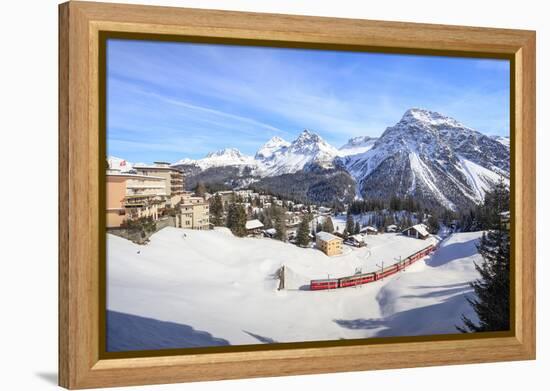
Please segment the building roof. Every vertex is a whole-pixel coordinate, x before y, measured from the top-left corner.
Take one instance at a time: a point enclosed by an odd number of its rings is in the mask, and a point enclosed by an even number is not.
[[[335,239],[342,240],[341,238],[337,236],[327,232],[321,231],[322,232],[318,232],[316,235],[317,238],[323,241],[330,241]]]
[[[255,220],[251,220],[247,221],[245,226],[247,230],[261,228],[264,226],[262,222],[257,219],[253,219]]]
[[[375,232],[379,231],[374,227],[370,226],[366,226],[366,227],[361,228],[360,232],[366,232],[368,231]]]
[[[139,170],[147,170],[166,171],[170,171],[175,172],[182,173],[179,169],[172,167],[168,166],[152,165],[136,165],[132,167],[134,168],[132,169]]]
[[[409,229],[413,229],[423,236],[429,236],[429,233],[427,229],[426,225],[422,224],[417,224],[413,226],[405,229],[403,232],[409,230]]]
[[[166,178],[153,176],[136,174],[125,172],[119,172],[115,173],[111,172],[107,172],[106,175],[108,177],[122,177],[126,178],[147,179],[164,181],[165,179]]]
[[[364,238],[363,236],[359,234],[354,234],[356,235],[352,235],[349,237],[357,241],[358,242],[364,242]]]

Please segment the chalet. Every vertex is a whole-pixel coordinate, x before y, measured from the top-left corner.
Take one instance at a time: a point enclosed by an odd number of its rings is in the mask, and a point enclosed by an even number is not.
[[[273,238],[275,237],[276,233],[277,232],[275,228],[270,228],[263,231],[263,232],[266,237]]]
[[[402,234],[407,236],[414,237],[418,239],[427,239],[430,235],[425,224],[417,224],[413,226],[406,229],[402,231]]]
[[[259,235],[262,233],[262,229],[264,226],[262,222],[256,219],[252,220],[247,221],[245,227],[249,236],[254,236]]]
[[[316,247],[327,255],[329,256],[338,255],[342,253],[342,247],[343,239],[339,237],[329,233],[325,232],[318,232],[316,236]]]
[[[398,228],[396,225],[393,224],[386,227],[386,232],[391,233],[397,232]]]
[[[378,234],[378,230],[374,227],[370,226],[366,226],[362,228],[361,227],[360,233],[361,233],[368,235],[374,235]]]
[[[359,234],[349,236],[346,240],[346,244],[349,244],[355,247],[362,247],[366,246],[365,238],[363,235]]]

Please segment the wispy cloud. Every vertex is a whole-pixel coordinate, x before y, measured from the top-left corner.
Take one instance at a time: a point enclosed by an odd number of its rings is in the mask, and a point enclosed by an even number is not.
[[[154,153],[159,153],[163,142],[172,142],[161,159],[176,160],[185,156],[201,157],[211,148],[235,146],[251,154],[274,134],[291,139],[304,128],[312,128],[337,147],[350,137],[360,135],[378,135],[399,120],[401,115],[410,107],[426,107],[454,116],[460,121],[483,132],[508,134],[509,96],[508,63],[500,61],[451,58],[266,48],[128,41],[111,41],[108,46],[108,127],[114,129],[109,134],[118,139],[109,147],[112,153],[117,153],[116,145],[122,147],[121,140],[157,144]],[[144,153],[142,160],[150,160],[154,152]],[[126,143],[125,153],[130,153],[130,145]]]

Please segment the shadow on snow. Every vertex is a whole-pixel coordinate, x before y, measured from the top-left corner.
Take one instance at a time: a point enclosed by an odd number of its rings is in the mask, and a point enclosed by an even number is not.
[[[369,333],[368,337],[412,336],[457,333],[459,333],[455,326],[463,326],[460,317],[463,314],[476,322],[477,316],[467,301],[466,297],[472,297],[473,292],[466,292],[462,289],[463,294],[456,294],[452,296],[440,303],[430,305],[399,312],[384,318],[368,319],[338,319],[333,322],[344,328],[355,330],[367,330],[382,329],[374,335]],[[456,289],[449,289],[445,294],[452,294]],[[443,292],[439,295],[443,296]]]
[[[190,326],[171,322],[167,322],[113,311],[107,311],[107,352],[114,352],[140,350],[146,350],[169,349],[199,347],[231,345],[228,341],[224,339],[213,337],[210,333],[196,330]]]
[[[476,245],[479,241],[478,239],[472,239],[466,242],[452,243],[440,248],[435,252],[433,256],[429,258],[426,262],[427,265],[433,267],[438,267],[459,259],[464,258],[470,257],[478,253]]]

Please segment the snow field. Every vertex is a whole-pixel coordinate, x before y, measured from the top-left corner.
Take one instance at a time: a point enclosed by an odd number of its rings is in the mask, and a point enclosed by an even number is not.
[[[306,290],[310,279],[351,275],[359,268],[364,272],[375,270],[383,259],[391,263],[400,256],[405,257],[429,244],[425,241],[393,234],[369,235],[367,248],[351,248],[342,256],[328,257],[316,249],[305,249],[270,239],[236,238],[225,228],[208,231],[192,231],[168,227],[153,235],[148,245],[140,246],[118,237],[108,235],[107,277],[109,310],[189,326],[200,332],[207,332],[232,344],[250,344],[270,342],[289,342],[373,337],[383,335],[410,335],[430,333],[455,333],[462,313],[472,314],[464,297],[470,290],[468,283],[478,277],[473,262],[480,259],[474,246],[481,233],[453,234],[433,256],[419,261],[399,274],[360,287],[318,292]],[[278,281],[274,274],[283,264],[286,268],[286,290],[277,291]],[[188,340],[189,347],[198,341]]]

